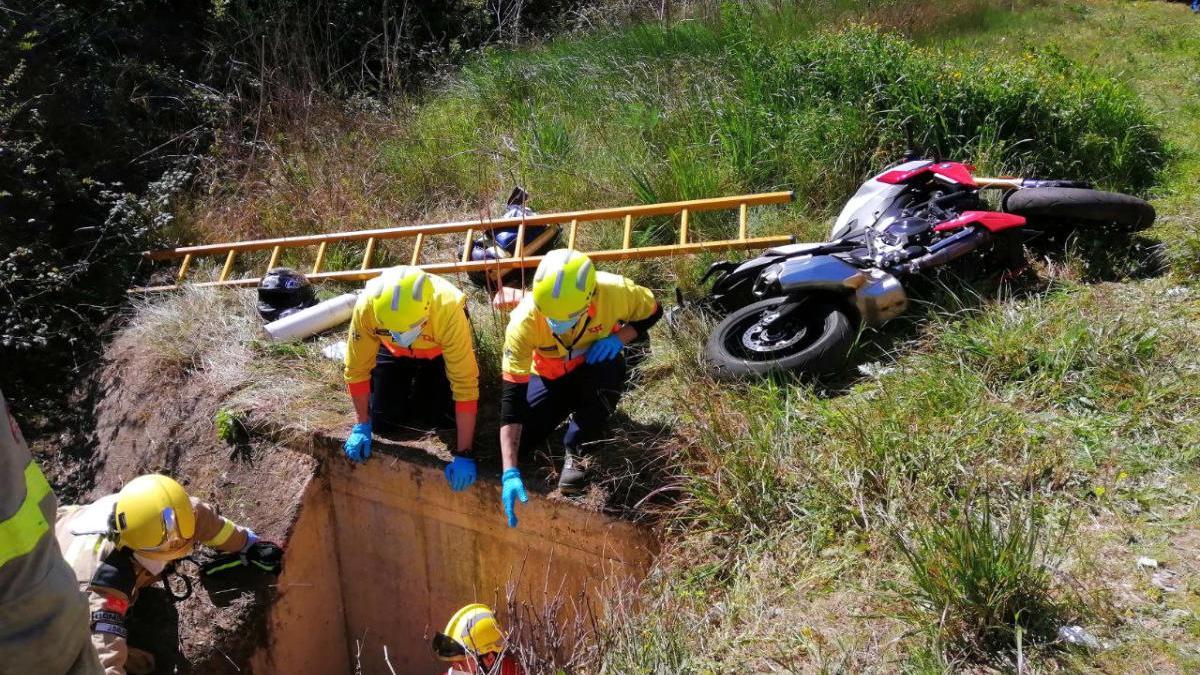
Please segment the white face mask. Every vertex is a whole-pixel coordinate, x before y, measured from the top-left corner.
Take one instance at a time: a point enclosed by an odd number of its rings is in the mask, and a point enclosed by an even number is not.
[[[575,317],[560,321],[546,317],[546,320],[552,332],[557,335],[562,335],[568,333],[578,322],[581,316],[575,316]]]
[[[389,331],[392,340],[402,347],[406,348],[410,348],[420,335],[423,328],[424,322],[411,329],[403,332]]]

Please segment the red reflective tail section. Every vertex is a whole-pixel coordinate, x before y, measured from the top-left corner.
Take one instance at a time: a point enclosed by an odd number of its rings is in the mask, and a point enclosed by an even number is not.
[[[993,233],[1025,225],[1026,221],[1025,217],[1007,213],[988,211],[965,211],[958,217],[935,226],[933,230],[938,232],[958,229],[974,223],[977,223]]]

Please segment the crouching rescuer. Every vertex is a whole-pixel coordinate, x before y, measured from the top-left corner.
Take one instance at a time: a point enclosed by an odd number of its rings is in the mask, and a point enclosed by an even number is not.
[[[513,310],[506,332],[502,369],[504,384],[501,415],[500,442],[504,468],[502,498],[509,525],[516,526],[515,501],[528,501],[518,466],[518,457],[531,446],[542,441],[565,420],[569,420],[563,440],[565,457],[558,485],[564,494],[580,493],[587,485],[591,459],[586,443],[597,440],[629,381],[624,348],[636,339],[645,338],[649,329],[662,317],[662,311],[651,291],[620,276],[596,271],[590,258],[576,250],[560,249],[548,253],[537,268],[531,290]]]
[[[260,541],[255,533],[218,515],[210,505],[189,497],[180,484],[167,476],[152,474],[133,479],[119,491],[88,505],[59,507],[55,529],[58,543],[77,580],[89,598],[92,641],[107,675],[153,671],[153,656],[127,646],[126,616],[142,589],[161,579],[174,563],[192,553],[197,543],[237,556],[247,567],[276,575],[282,570],[282,551],[276,544]]]
[[[363,462],[369,457],[373,431],[389,432],[403,428],[437,429],[455,426],[457,433],[454,458],[444,471],[452,490],[466,490],[477,478],[473,449],[480,378],[464,294],[448,281],[409,265],[391,268],[367,283],[354,309],[350,325],[344,375],[354,406],[357,420],[343,450],[350,461]]]

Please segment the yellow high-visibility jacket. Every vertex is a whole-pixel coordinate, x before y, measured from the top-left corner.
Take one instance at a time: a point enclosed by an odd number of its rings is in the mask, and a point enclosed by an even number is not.
[[[351,396],[370,393],[370,379],[380,344],[396,357],[432,359],[442,355],[457,410],[476,410],[479,394],[479,370],[473,345],[471,326],[465,310],[467,296],[450,282],[436,275],[430,274],[434,290],[430,317],[411,348],[404,348],[392,341],[389,332],[377,323],[370,300],[371,292],[361,293],[355,306],[351,320],[345,362],[344,377]]]
[[[595,295],[586,315],[567,334],[555,336],[544,317],[534,306],[532,294],[526,294],[511,314],[506,331],[502,370],[502,376],[505,381],[516,383],[528,382],[531,373],[550,380],[561,377],[572,371],[584,362],[587,348],[594,342],[620,330],[623,325],[649,318],[657,312],[658,304],[651,291],[619,275],[597,271],[597,285]]]

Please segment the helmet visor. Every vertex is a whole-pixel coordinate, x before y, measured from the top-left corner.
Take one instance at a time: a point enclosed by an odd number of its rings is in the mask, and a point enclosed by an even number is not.
[[[164,530],[163,540],[156,546],[142,548],[137,550],[152,552],[158,552],[173,551],[186,546],[187,542],[180,534],[175,511],[171,506],[163,509],[161,514]]]
[[[434,635],[432,642],[432,648],[435,655],[442,660],[455,661],[464,659],[467,655],[465,647],[444,633],[439,632]]]

